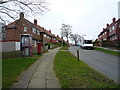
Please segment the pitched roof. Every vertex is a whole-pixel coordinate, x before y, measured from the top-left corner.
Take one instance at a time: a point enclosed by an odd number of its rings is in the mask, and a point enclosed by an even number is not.
[[[15,21],[7,25],[3,26],[4,27],[11,27],[15,26],[15,25],[18,20]]]
[[[38,25],[36,25],[28,20],[24,18],[22,20],[26,23],[31,27],[33,27],[37,29],[41,32],[45,33],[50,36],[58,39],[59,40],[64,40],[58,36],[57,38],[55,35],[56,34],[52,34],[50,29],[49,31],[45,29],[43,29],[45,28]],[[9,24],[4,26],[5,27],[15,27],[17,23],[17,21],[18,23],[20,19],[17,20]]]
[[[49,31],[38,25],[36,25],[28,20],[24,18],[23,21],[24,19],[24,23],[25,21],[28,25],[33,27],[39,30],[41,31],[39,32],[43,32],[51,36],[53,36],[53,34],[49,32]],[[15,26],[17,22],[19,22],[20,19],[17,20],[9,24],[4,26],[5,27],[11,27]]]
[[[102,29],[104,30],[101,32],[100,33],[98,36],[102,35],[103,33],[109,30],[109,28],[113,27],[112,26],[120,21],[120,19],[116,20],[118,21],[113,22],[110,24],[108,24],[108,27]]]

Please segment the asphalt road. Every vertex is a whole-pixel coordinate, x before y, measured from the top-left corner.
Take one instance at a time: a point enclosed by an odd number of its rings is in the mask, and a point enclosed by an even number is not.
[[[120,71],[120,60],[118,63],[118,59],[120,59],[120,57],[119,57],[112,55],[108,54],[93,50],[87,50],[81,49],[81,48],[77,46],[72,46],[74,47],[69,47],[69,51],[76,56],[77,56],[77,50],[79,50],[80,54],[79,53],[80,57],[80,60],[84,61],[86,63],[94,69],[99,72],[103,74],[109,78],[113,80],[118,83],[119,82],[120,84],[120,77],[118,77],[120,74],[119,75]],[[119,62],[119,66],[118,64]]]

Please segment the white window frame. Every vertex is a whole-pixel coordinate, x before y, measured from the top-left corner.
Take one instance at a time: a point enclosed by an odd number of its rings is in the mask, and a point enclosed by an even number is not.
[[[112,30],[116,29],[115,28],[114,24],[112,27]]]
[[[116,40],[117,39],[117,35],[116,34],[114,39]]]
[[[37,31],[37,35],[40,35],[40,31],[38,29]]]
[[[24,26],[24,32],[27,32],[27,26]]]
[[[110,27],[110,31],[111,33],[111,29]]]
[[[46,34],[44,34],[44,37],[46,37]]]
[[[32,31],[35,35],[36,33],[36,28],[32,28]]]
[[[48,38],[49,38],[48,34],[47,37]]]

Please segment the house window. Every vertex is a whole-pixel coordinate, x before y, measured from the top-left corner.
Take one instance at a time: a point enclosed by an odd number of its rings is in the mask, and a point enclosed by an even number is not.
[[[112,28],[110,28],[110,33],[112,30]]]
[[[49,38],[49,36],[46,37]]]
[[[115,28],[114,24],[110,29],[110,32],[114,30]]]
[[[24,26],[24,32],[27,32],[27,28],[28,27]]]
[[[36,33],[36,29],[34,28],[32,28],[32,31],[35,35]]]
[[[38,29],[37,31],[37,35],[40,35],[40,31]]]
[[[116,40],[117,39],[117,35],[116,34],[114,39]]]
[[[120,25],[119,23],[119,27],[120,29]]]
[[[35,48],[36,46],[36,40],[32,40],[32,44]]]
[[[115,35],[115,39],[118,39],[117,36],[118,35]]]
[[[44,34],[44,37],[46,37],[46,34]]]
[[[104,38],[103,41],[106,41],[108,39]]]
[[[34,45],[36,48],[36,39]]]
[[[112,26],[112,30],[116,29],[115,28],[115,26]]]

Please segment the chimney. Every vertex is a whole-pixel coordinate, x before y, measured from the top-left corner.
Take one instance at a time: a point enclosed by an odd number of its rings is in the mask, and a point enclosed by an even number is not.
[[[114,18],[112,19],[113,23],[116,21],[116,18]]]
[[[37,25],[37,21],[38,20],[34,19],[34,24]]]
[[[51,33],[51,30],[48,31]]]
[[[104,31],[107,29],[103,28],[103,32]]]
[[[106,25],[108,29],[109,25],[109,24],[107,23]]]
[[[24,18],[24,13],[22,12],[21,11],[20,16],[21,19]]]
[[[44,27],[41,28],[44,29]]]

